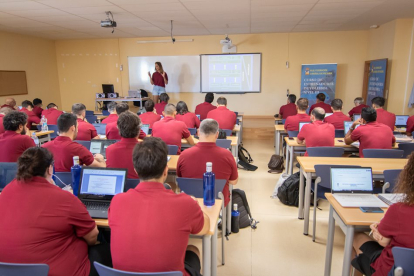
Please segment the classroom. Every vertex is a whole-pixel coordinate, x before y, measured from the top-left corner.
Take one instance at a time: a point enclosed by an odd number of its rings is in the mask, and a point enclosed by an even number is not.
[[[233,275],[414,275],[414,237],[412,233],[414,210],[414,82],[414,1],[408,0],[0,0],[0,209],[8,210],[0,218],[0,275],[123,275],[120,271],[146,275]]]

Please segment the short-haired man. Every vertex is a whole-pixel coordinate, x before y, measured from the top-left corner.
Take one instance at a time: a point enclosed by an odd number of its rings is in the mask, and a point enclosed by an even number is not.
[[[153,126],[153,124],[161,119],[161,117],[160,115],[155,113],[154,110],[154,102],[150,99],[146,101],[144,105],[146,112],[141,114],[139,116],[141,120],[142,124],[149,124],[151,129]]]
[[[294,94],[290,94],[287,99],[287,104],[280,107],[278,118],[285,119],[286,119],[290,116],[296,115],[297,114],[297,110],[295,102],[296,102],[296,95]]]
[[[195,109],[195,113],[196,115],[200,115],[200,120],[203,120],[207,118],[207,114],[212,110],[216,109],[217,107],[211,104],[214,100],[214,94],[210,92],[208,92],[205,96],[205,102],[198,105],[197,105]]]
[[[350,110],[348,114],[349,114],[350,117],[353,117],[355,113],[356,114],[361,114],[362,109],[366,107],[370,107],[368,105],[364,104],[364,99],[361,97],[357,97],[354,99],[354,103],[355,107]]]
[[[310,121],[310,117],[306,112],[309,103],[307,98],[299,98],[296,103],[297,113],[296,115],[290,116],[286,119],[284,126],[285,130],[288,131],[298,131],[299,129],[299,123],[302,122],[308,122]]]
[[[316,97],[316,103],[314,104],[310,107],[309,114],[311,114],[313,109],[317,107],[320,107],[324,109],[326,114],[331,112],[331,107],[330,105],[325,103],[325,101],[326,97],[324,93],[318,93]]]
[[[107,124],[111,123],[116,122],[118,118],[118,113],[117,115],[116,109],[117,103],[115,102],[111,102],[107,104],[108,112],[110,113],[108,117],[101,121],[102,124]]]
[[[194,145],[194,141],[185,123],[180,121],[175,120],[176,112],[176,107],[172,104],[167,104],[165,108],[163,113],[164,119],[154,123],[152,130],[152,136],[161,138],[167,145],[178,145],[178,150],[177,154],[179,155],[181,152],[181,139],[186,139],[189,145]]]
[[[99,137],[97,133],[96,128],[91,124],[85,120],[86,114],[86,106],[81,103],[77,103],[72,105],[72,112],[77,118],[78,125],[77,128],[78,133],[77,134],[77,140],[90,141],[95,138]]]
[[[335,129],[333,125],[328,123],[323,122],[325,115],[325,111],[322,107],[317,107],[312,110],[310,118],[312,123],[304,125],[298,135],[297,140],[298,144],[302,144],[306,143],[306,147],[333,147],[335,139]],[[304,156],[308,156],[307,151]]]
[[[33,105],[31,101],[26,100],[22,102],[22,108],[20,111],[24,113],[28,116],[27,123],[27,128],[30,129],[32,128],[33,124],[40,124],[40,119],[38,116],[37,117],[33,111]],[[36,127],[33,128],[36,129]]]
[[[58,119],[57,127],[58,125],[59,136],[53,140],[42,145],[42,147],[46,148],[53,154],[55,170],[58,172],[70,172],[73,165],[73,156],[79,156],[80,165],[84,165],[94,167],[106,167],[104,159],[101,154],[96,154],[93,156],[91,152],[82,145],[72,141],[77,139],[78,127],[78,123],[79,121],[75,115],[68,113],[63,113]]]
[[[166,93],[162,93],[159,97],[160,103],[155,103],[155,109],[157,114],[162,115],[165,107],[168,104],[169,100],[170,99],[168,94]]]
[[[414,115],[412,116],[410,116],[407,121],[406,134],[408,136],[412,136],[412,132],[414,132]],[[1,114],[1,110],[0,108],[0,112]]]
[[[138,138],[140,131],[140,126],[141,122],[139,117],[131,111],[126,111],[119,115],[117,122],[118,129],[121,136],[121,141],[111,145],[106,149],[107,167],[110,168],[127,168],[128,170],[127,178],[135,179],[139,177],[134,169],[132,161],[132,156],[133,150],[135,146],[138,142]]]
[[[342,130],[344,129],[344,121],[351,121],[351,118],[345,115],[342,111],[342,109],[343,103],[341,99],[333,99],[331,103],[331,108],[333,113],[331,116],[325,117],[324,121],[333,125],[334,125],[335,129]]]
[[[12,110],[16,110],[15,105],[16,107],[16,102],[14,98],[6,98],[5,103],[6,104],[3,104],[0,108],[6,107],[12,109]]]
[[[42,112],[43,111],[42,106],[42,100],[38,98],[35,98],[33,101],[33,107],[34,105],[33,110],[34,114],[40,118],[41,118]]]
[[[108,139],[117,140],[121,140],[122,138],[119,132],[117,124],[117,121],[115,121],[107,124],[105,132],[106,134],[106,138]],[[118,103],[116,106],[116,111],[118,118],[123,113],[129,110],[129,105],[126,103]],[[142,139],[146,137],[146,133],[141,130],[139,132],[139,139]]]
[[[219,97],[217,100],[217,109],[211,111],[207,113],[207,118],[216,120],[218,122],[220,130],[221,129],[226,129],[233,130],[234,127],[236,123],[236,116],[235,112],[231,111],[227,108],[227,99],[224,97]]]
[[[3,134],[5,131],[3,123],[3,119],[5,115],[6,115],[12,111],[13,110],[7,107],[2,107],[4,108],[0,108],[0,134]]]
[[[233,156],[229,150],[216,146],[216,141],[218,137],[219,129],[218,123],[212,119],[206,119],[201,122],[200,128],[198,129],[199,143],[193,147],[186,150],[180,155],[177,166],[177,177],[196,178],[202,178],[205,171],[207,162],[212,162],[213,166],[213,172],[215,173],[216,179],[224,179],[227,181],[223,191],[224,198],[226,207],[230,199],[229,184],[235,185],[238,181],[238,175],[237,166]]]
[[[42,115],[43,117],[44,115],[47,120],[47,123],[50,125],[57,125],[57,121],[60,115],[63,114],[63,111],[58,110],[58,106],[57,105],[53,103],[49,103],[46,110],[43,110]]]
[[[395,138],[391,129],[387,126],[377,121],[377,113],[375,109],[370,107],[362,108],[361,114],[361,118],[355,121],[345,136],[345,143],[349,145],[356,141],[360,141],[359,150],[359,156],[363,158],[363,149],[391,149],[395,144]],[[356,128],[357,124],[360,127]]]
[[[393,113],[389,112],[384,109],[383,108],[385,104],[385,99],[382,97],[376,97],[372,99],[372,107],[376,110],[377,116],[376,120],[379,124],[380,123],[387,125],[393,132],[395,127],[396,115]]]

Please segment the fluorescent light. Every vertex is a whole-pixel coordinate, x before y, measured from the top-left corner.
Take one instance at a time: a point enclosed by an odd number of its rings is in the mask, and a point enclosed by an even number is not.
[[[140,44],[153,43],[172,43],[172,40],[170,39],[166,40],[140,40],[136,42]],[[192,42],[195,40],[193,39],[176,39],[175,42]]]

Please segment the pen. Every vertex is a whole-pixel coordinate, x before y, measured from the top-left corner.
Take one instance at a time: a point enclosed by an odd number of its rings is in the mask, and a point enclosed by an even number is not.
[[[373,230],[371,230],[369,234],[369,236],[371,236],[373,232]]]

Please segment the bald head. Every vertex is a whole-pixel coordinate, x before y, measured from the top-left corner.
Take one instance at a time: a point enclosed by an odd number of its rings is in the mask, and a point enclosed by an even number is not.
[[[8,98],[5,100],[5,104],[9,105],[13,107],[17,106],[16,105],[16,102],[14,98]]]
[[[311,115],[316,119],[314,120],[318,120],[320,121],[324,120],[325,116],[325,111],[324,109],[320,107],[317,107],[313,109]]]
[[[165,107],[163,112],[164,116],[175,116],[176,112],[176,108],[174,104],[167,104]]]

